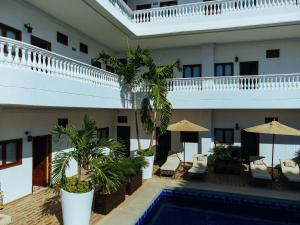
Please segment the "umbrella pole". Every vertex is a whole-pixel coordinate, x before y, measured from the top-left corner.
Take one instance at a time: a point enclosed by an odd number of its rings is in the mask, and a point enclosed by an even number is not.
[[[273,166],[274,154],[274,145],[275,135],[273,134],[272,149],[272,174],[271,172],[272,176],[272,180],[274,180],[274,170]]]

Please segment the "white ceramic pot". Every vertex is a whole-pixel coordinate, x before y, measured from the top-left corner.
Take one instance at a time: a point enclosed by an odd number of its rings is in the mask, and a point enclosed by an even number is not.
[[[154,160],[154,156],[148,156],[150,157],[145,157],[145,159],[148,163],[148,166],[144,168],[143,169],[142,171],[143,175],[143,179],[147,179],[152,178],[153,168]]]
[[[94,190],[91,191],[86,193],[71,193],[61,189],[61,197],[62,203],[63,219],[64,225],[88,225],[90,224],[90,220],[92,205],[94,194]]]

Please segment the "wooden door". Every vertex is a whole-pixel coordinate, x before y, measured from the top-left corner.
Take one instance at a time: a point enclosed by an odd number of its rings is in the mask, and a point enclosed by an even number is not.
[[[33,167],[33,175],[32,173],[33,179],[33,186],[46,186],[48,185],[50,180],[51,162],[51,136],[47,135],[43,136],[41,136],[33,137],[32,144]]]
[[[249,156],[259,156],[259,134],[250,132],[247,132],[242,129],[241,132],[241,142],[242,158],[247,162],[249,162]]]
[[[156,155],[156,160],[159,161],[163,162],[166,161],[168,154],[168,153],[171,149],[171,133],[170,131],[166,131],[164,134],[160,134],[160,131],[158,127],[156,130],[156,138],[157,142],[156,149],[157,154]]]
[[[51,43],[45,40],[35,36],[31,35],[31,44],[33,45],[49,51],[51,51]]]
[[[254,75],[258,75],[259,71],[258,61],[251,61],[249,62],[240,62],[240,74],[241,76],[245,76],[250,75],[248,76]],[[243,86],[242,84],[243,89],[256,89],[260,86],[259,85],[258,79],[255,79],[251,80],[243,80],[242,82]]]
[[[127,157],[131,156],[130,155],[130,126],[117,126],[117,137],[118,141],[120,141],[124,146],[124,152]]]

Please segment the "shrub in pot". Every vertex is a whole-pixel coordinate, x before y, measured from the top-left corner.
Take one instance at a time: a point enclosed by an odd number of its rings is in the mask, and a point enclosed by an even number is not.
[[[85,115],[82,126],[79,130],[72,126],[63,127],[61,126],[56,126],[53,131],[53,135],[57,136],[60,139],[65,138],[73,145],[73,150],[66,152],[60,152],[56,154],[52,162],[52,182],[54,186],[60,188],[62,204],[63,220],[65,225],[89,225],[94,192],[94,187],[97,182],[105,180],[111,180],[111,177],[115,174],[108,174],[101,170],[103,166],[102,164],[107,162],[110,157],[105,155],[104,151],[105,147],[116,151],[121,149],[121,144],[114,140],[98,139],[96,122],[89,117]],[[66,175],[66,171],[70,164],[71,160],[75,160],[77,164],[77,173],[76,177],[68,178]],[[88,168],[88,170],[83,173],[83,168]],[[112,180],[110,186],[114,185]],[[99,173],[102,176],[99,178]]]
[[[227,145],[217,145],[212,149],[214,160],[214,171],[218,173],[227,173],[240,174],[242,169],[241,149],[239,146]]]
[[[137,156],[135,157],[130,157],[125,159],[120,163],[121,169],[123,172],[127,180],[126,181],[126,195],[130,195],[135,191],[141,186],[143,181],[142,174],[142,168],[146,167],[147,166],[147,162],[143,156]]]
[[[142,150],[138,150],[137,153],[138,155],[144,157],[147,163],[147,166],[143,167],[142,171],[143,177],[143,179],[147,179],[152,178],[153,169],[155,153],[156,153],[155,148],[155,146],[150,148]]]

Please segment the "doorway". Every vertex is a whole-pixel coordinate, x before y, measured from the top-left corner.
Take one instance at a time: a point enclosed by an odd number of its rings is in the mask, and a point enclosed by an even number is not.
[[[259,156],[259,134],[257,133],[247,132],[242,129],[241,130],[241,145],[242,157],[245,161],[245,162],[249,163],[249,156]]]
[[[240,75],[243,76],[249,76],[258,75],[259,69],[259,62],[257,61],[249,61],[247,62],[240,62]],[[257,79],[253,79],[249,80],[242,80],[240,84],[242,89],[257,89],[259,85],[259,83]]]
[[[32,185],[35,186],[48,186],[50,182],[51,166],[51,155],[52,149],[51,151],[52,146],[51,145],[52,141],[50,135],[45,135],[43,136],[39,136],[33,137],[32,142],[32,154],[33,166],[32,181]]]
[[[130,156],[130,136],[131,138],[130,131],[130,126],[117,126],[117,140],[123,144],[125,149],[124,150],[125,155],[128,157]]]
[[[32,35],[31,36],[31,44],[35,46],[46,50],[51,51],[51,43],[47,41]]]
[[[169,131],[164,132],[166,133],[160,134],[160,129],[158,126],[156,129],[156,139],[157,143],[156,148],[156,160],[160,162],[165,162],[167,158],[168,154],[168,153],[171,149],[171,132]]]

